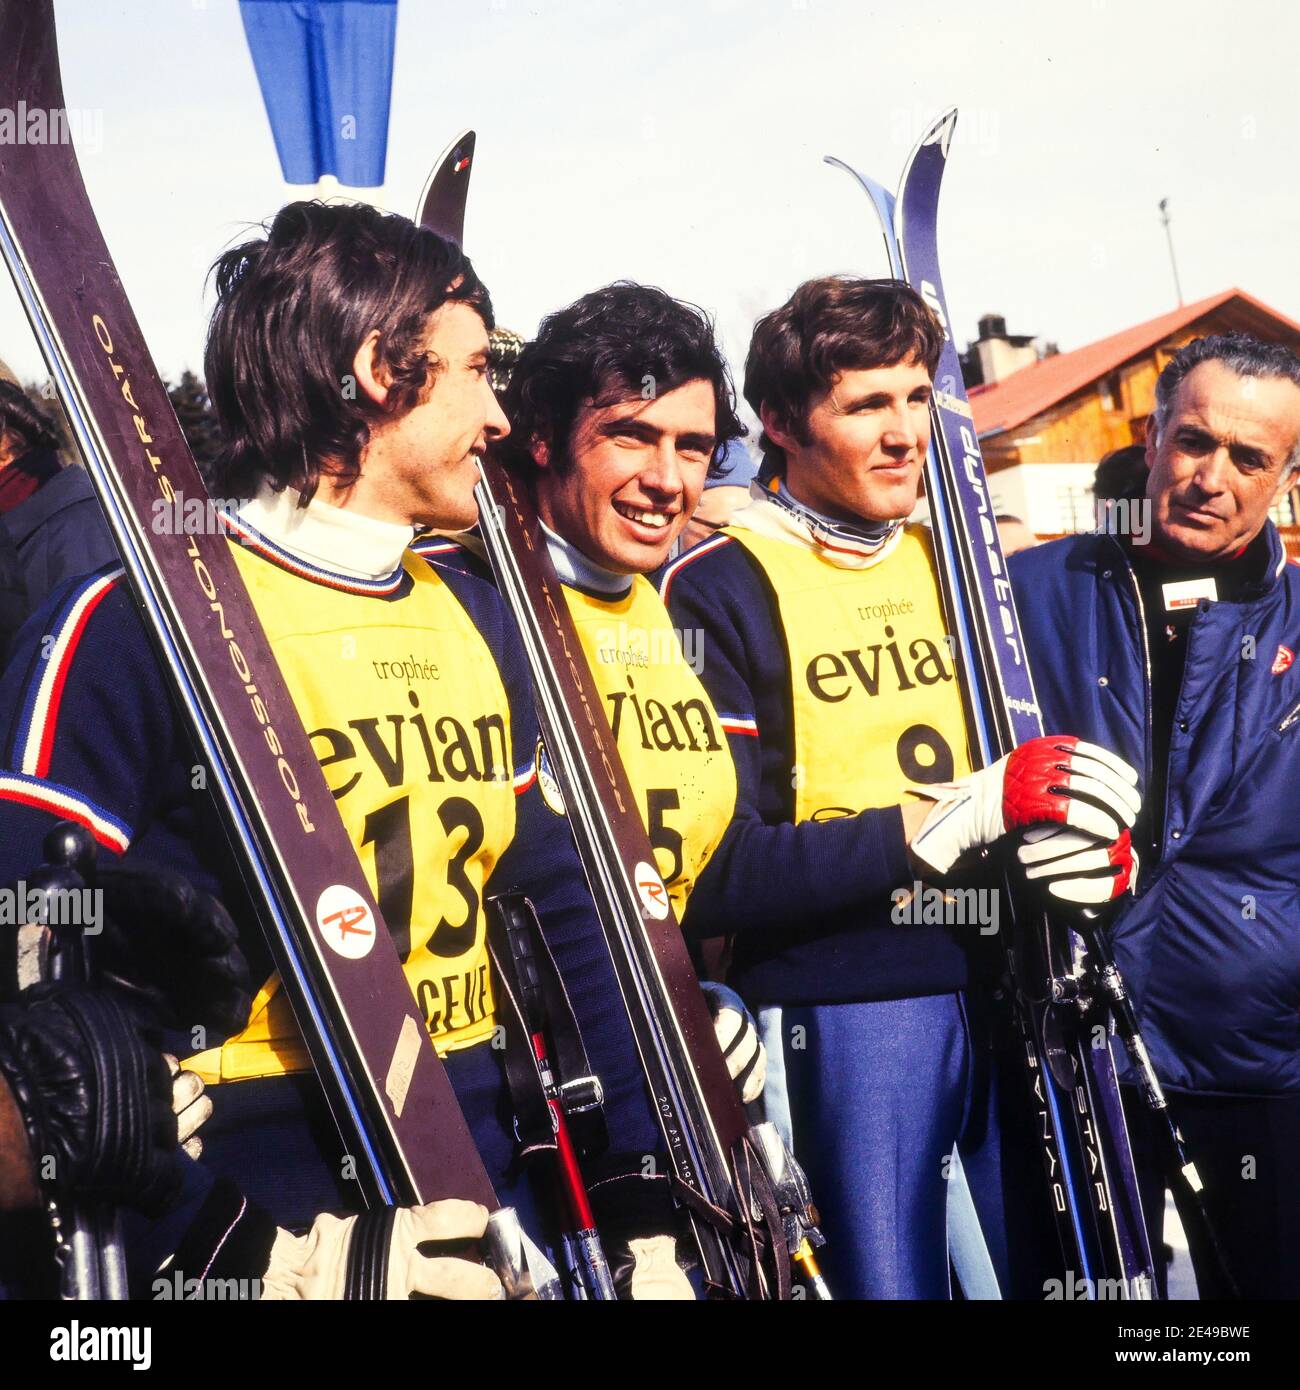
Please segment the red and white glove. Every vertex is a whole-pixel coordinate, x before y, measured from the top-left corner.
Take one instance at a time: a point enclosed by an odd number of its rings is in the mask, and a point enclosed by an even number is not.
[[[951,783],[914,786],[910,789],[937,802],[909,845],[915,858],[945,874],[960,857],[972,849],[993,844],[1010,831],[1038,825],[1066,825],[1104,842],[1114,842],[1134,821],[1141,806],[1135,769],[1109,751],[1071,736],[1046,736],[1027,741],[989,767]]]
[[[1039,882],[1051,896],[1075,906],[1094,906],[1109,902],[1124,895],[1135,885],[1138,872],[1138,857],[1132,846],[1129,832],[1126,828],[1116,840],[1105,844],[1092,836],[1066,827],[1040,827],[1026,831],[1016,853],[1027,880]]]

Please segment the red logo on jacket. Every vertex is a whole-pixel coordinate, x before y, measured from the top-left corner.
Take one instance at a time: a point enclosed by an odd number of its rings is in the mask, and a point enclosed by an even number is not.
[[[1271,674],[1279,675],[1286,671],[1292,664],[1295,658],[1294,652],[1284,645],[1279,645],[1278,649],[1271,668]]]

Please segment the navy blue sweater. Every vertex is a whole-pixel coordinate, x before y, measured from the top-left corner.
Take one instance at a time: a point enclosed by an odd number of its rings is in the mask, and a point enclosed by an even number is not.
[[[968,973],[964,951],[943,927],[892,924],[890,891],[913,882],[899,808],[870,810],[842,819],[794,824],[793,696],[789,663],[776,600],[767,577],[746,547],[720,533],[665,568],[660,587],[677,630],[701,629],[706,655],[700,675],[727,730],[738,776],[737,815],[695,886],[683,926],[699,937],[735,934],[734,958],[729,980],[752,1005],[874,1001],[940,994],[964,988]]]

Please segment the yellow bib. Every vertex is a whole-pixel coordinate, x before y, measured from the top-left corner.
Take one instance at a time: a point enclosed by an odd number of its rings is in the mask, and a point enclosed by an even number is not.
[[[734,764],[714,708],[686,657],[668,614],[652,584],[636,575],[625,598],[595,597],[565,586],[564,594],[591,669],[675,911],[680,918],[694,884],[733,817],[737,788]]]
[[[726,532],[746,547],[767,574],[776,595],[790,664],[794,723],[796,822],[831,818],[904,802],[907,782],[937,783],[970,773],[963,708],[945,628],[928,535],[922,527],[907,527],[895,551],[877,565],[862,570],[838,567],[807,548],[738,528]]]
[[[440,1053],[472,1045],[493,1033],[494,1011],[482,906],[483,885],[514,834],[515,813],[508,700],[493,656],[459,601],[427,562],[408,554],[404,563],[412,589],[397,600],[347,593],[302,580],[235,543],[233,553],[370,884],[397,943],[409,983]],[[239,1036],[185,1064],[211,1081],[243,1079],[309,1069],[309,1060],[277,975],[257,993],[247,1027]]]

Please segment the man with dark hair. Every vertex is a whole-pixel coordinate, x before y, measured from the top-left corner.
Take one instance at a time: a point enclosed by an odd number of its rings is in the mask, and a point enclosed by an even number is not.
[[[502,401],[513,429],[491,447],[504,466],[526,481],[532,493],[572,619],[602,700],[673,907],[680,919],[698,876],[731,821],[737,781],[720,718],[699,679],[700,651],[674,628],[653,584],[644,577],[662,566],[694,510],[707,477],[743,427],[736,416],[730,375],[706,314],[656,288],[621,282],[592,292],[547,317],[519,357]],[[756,1099],[762,1084],[762,1055],[756,1033],[734,994],[713,983],[706,986],[727,1061],[746,1101]]]
[[[733,983],[763,1018],[771,1095],[786,1089],[794,1152],[810,1175],[828,1238],[827,1276],[841,1297],[948,1297],[946,1199],[957,1143],[974,1092],[977,1056],[963,997],[968,981],[968,943],[912,902],[936,891],[916,879],[942,880],[958,862],[1033,822],[1066,822],[1100,841],[1121,841],[1114,868],[1094,876],[1054,864],[1047,887],[1066,901],[1104,900],[1127,887],[1126,833],[1136,809],[1129,770],[1102,750],[1066,739],[1040,739],[973,774],[927,532],[904,523],[914,507],[930,429],[928,411],[942,330],[918,294],[899,282],[828,278],[808,282],[756,325],[746,368],[745,395],[762,421],[764,463],[753,502],[723,531],[668,566],[660,587],[677,626],[703,633],[702,682],[726,720],[739,783],[736,818],[696,885],[686,925],[701,936],[735,934]],[[963,920],[967,936],[996,928],[996,894],[983,894],[991,910]]]
[[[16,382],[0,375],[0,667],[21,625],[63,579],[106,565],[116,554],[91,484],[81,467],[64,467],[59,456],[59,437],[52,423]]]
[[[1133,833],[1143,861],[1137,899],[1122,908],[1111,929],[1117,957],[1138,1008],[1148,1046],[1197,1166],[1234,1278],[1247,1297],[1300,1298],[1300,1197],[1292,1172],[1300,1141],[1300,930],[1296,892],[1300,862],[1300,568],[1287,558],[1268,510],[1295,483],[1300,457],[1300,359],[1287,347],[1235,334],[1195,340],[1178,351],[1160,375],[1145,453],[1150,528],[1133,535],[1089,534],[1066,538],[1015,558],[1010,565],[1044,721],[1059,721],[1120,751],[1142,774],[1144,812]],[[1163,1178],[1137,1105],[1132,1128],[1154,1247],[1164,1209]],[[1224,1293],[1215,1265],[1194,1222],[1185,1221],[1202,1298]]]
[[[466,528],[475,518],[476,455],[508,429],[487,380],[492,309],[487,292],[458,246],[372,207],[293,203],[257,237],[221,257],[204,371],[226,445],[213,473],[216,490],[243,499],[222,521],[236,542],[235,558],[404,962],[404,968],[499,1195],[538,1217],[516,1150],[499,1052],[490,1045],[500,1020],[488,959],[483,906],[487,893],[519,888],[536,903],[603,1088],[610,1147],[586,1169],[617,1277],[638,1297],[691,1296],[674,1258],[673,1215],[663,1163],[648,1163],[661,1146],[607,951],[563,821],[543,807],[536,779],[537,726],[523,652],[493,588],[465,575],[441,574],[408,550],[416,528]],[[0,866],[17,875],[30,866],[54,811],[87,825],[109,852],[184,868],[197,883],[230,883],[196,754],[175,714],[119,568],[99,573],[53,597],[43,625],[54,637],[52,666],[32,639],[19,648],[0,696],[7,773],[0,780]],[[340,1148],[302,1040],[261,941],[249,940],[248,955],[265,980],[239,1033],[187,1060],[216,1093],[216,1117],[205,1132],[205,1165],[240,1186],[214,1185],[180,1247],[189,1261],[238,1258],[285,1296],[330,1296],[340,1288],[354,1221],[318,1217],[307,1240],[287,1237],[323,1210],[356,1207],[355,1164]],[[483,1209],[454,1202],[399,1216],[391,1231],[390,1291],[421,1287],[420,1241],[481,1235]],[[453,1263],[451,1284],[474,1295],[486,1286]],[[254,1203],[269,1215],[250,1225]]]

